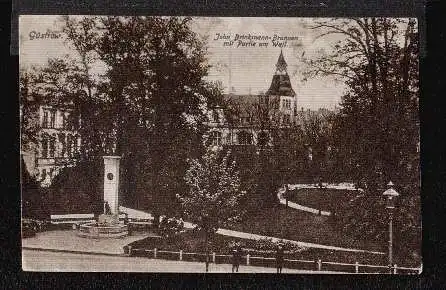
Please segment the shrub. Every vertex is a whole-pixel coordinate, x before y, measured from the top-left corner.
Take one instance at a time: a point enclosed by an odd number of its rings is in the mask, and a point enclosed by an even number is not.
[[[184,224],[182,220],[178,220],[174,218],[167,218],[165,215],[161,220],[159,226],[159,231],[160,235],[164,238],[169,239],[177,235],[182,232],[184,228]]]

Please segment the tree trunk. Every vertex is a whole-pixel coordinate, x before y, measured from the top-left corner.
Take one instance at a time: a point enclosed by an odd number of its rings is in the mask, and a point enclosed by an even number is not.
[[[205,249],[206,255],[205,264],[206,274],[209,270],[209,261],[208,240],[208,231],[209,230],[205,229]]]

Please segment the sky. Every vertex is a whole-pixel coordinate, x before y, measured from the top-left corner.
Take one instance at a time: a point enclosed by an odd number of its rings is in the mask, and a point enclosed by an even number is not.
[[[314,57],[319,49],[329,49],[331,40],[322,38],[315,40],[317,34],[312,30],[305,28],[305,24],[312,23],[310,18],[269,18],[239,17],[235,18],[223,17],[198,17],[193,19],[191,28],[201,36],[207,38],[208,54],[208,61],[211,66],[208,79],[212,81],[220,81],[226,93],[231,86],[236,93],[242,94],[266,92],[269,88],[281,48],[288,65],[288,70],[293,88],[297,95],[297,106],[306,109],[333,108],[340,102],[340,97],[345,89],[342,84],[329,78],[307,80],[303,81],[302,72],[305,68],[300,58],[304,51],[306,57]],[[21,67],[42,66],[46,64],[49,58],[73,56],[76,54],[65,41],[61,32],[63,26],[59,16],[36,16],[26,15],[20,17],[19,28],[19,61]],[[234,38],[238,35],[262,36],[265,40],[254,40],[256,46],[245,46]],[[288,39],[285,47],[273,47],[274,36],[282,38],[277,42],[283,42],[283,37]],[[223,44],[229,40],[235,40],[231,46]],[[259,42],[268,43],[267,47],[259,47]],[[37,36],[47,33],[44,39]],[[222,39],[217,36],[223,36],[230,39]],[[242,40],[243,44],[250,40]]]

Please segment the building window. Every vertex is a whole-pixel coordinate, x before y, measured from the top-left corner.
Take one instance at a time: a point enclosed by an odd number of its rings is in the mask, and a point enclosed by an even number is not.
[[[67,142],[66,140],[67,149],[66,147],[67,155],[68,157],[72,157],[72,137],[71,135],[67,135]]]
[[[252,144],[252,134],[248,132],[244,131],[242,131],[238,133],[238,138],[239,144],[244,145],[248,145]]]
[[[49,155],[50,157],[54,157],[55,155],[55,150],[56,144],[55,144],[56,142],[55,137],[50,137],[49,144]]]
[[[75,119],[71,113],[66,113],[64,119],[64,129],[67,130],[76,130],[77,128],[76,120]]]
[[[61,114],[61,127],[62,129],[66,129],[66,120],[67,122],[66,118],[66,115],[63,111]]]
[[[43,120],[42,127],[44,128],[48,128],[49,124],[49,112],[48,110],[44,110],[43,113]]]
[[[46,179],[47,173],[46,169],[42,169],[41,178],[42,182],[43,181]]]
[[[287,109],[291,109],[291,100],[287,99],[286,99],[284,100],[283,101],[283,107]]]
[[[260,131],[262,132],[259,132],[258,137],[258,145],[263,146],[267,145],[267,144],[269,141],[269,136],[267,132],[263,131]]]
[[[62,133],[63,134],[59,134],[59,141],[61,148],[61,157],[65,157],[66,151],[66,135]]]
[[[42,135],[41,145],[42,151],[42,156],[43,158],[47,158],[48,154],[48,139],[47,135],[43,134],[45,135]]]
[[[217,111],[215,110],[214,109],[212,113],[213,121],[214,122],[219,123],[219,115]]]
[[[221,132],[216,131],[212,131],[214,132],[211,132],[211,141],[213,146],[219,146],[221,145],[222,137],[222,136]]]
[[[50,113],[50,123],[49,128],[55,128],[55,127],[56,111],[54,110],[53,109]]]
[[[77,154],[78,152],[78,136],[73,136],[73,154]]]
[[[226,136],[226,144],[232,144],[232,133],[229,132]]]

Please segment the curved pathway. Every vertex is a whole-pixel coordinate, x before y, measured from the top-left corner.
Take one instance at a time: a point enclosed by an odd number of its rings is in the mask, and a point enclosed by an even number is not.
[[[303,211],[308,212],[315,214],[319,214],[325,216],[331,216],[332,213],[328,211],[324,211],[317,209],[305,206],[292,202],[288,200],[288,207]],[[351,183],[344,183],[334,184],[322,183],[322,188],[327,189],[347,190],[352,191],[358,191],[362,192],[364,189],[357,188]],[[289,184],[288,186],[289,190],[310,189],[317,189],[321,187],[316,184]],[[282,187],[277,191],[277,196],[280,203],[285,205],[287,204],[286,200],[283,196],[286,190]]]
[[[288,200],[288,207],[299,210],[312,213],[315,214],[320,214],[324,216],[330,216],[331,214],[332,213],[328,211],[324,211],[317,209],[313,209],[315,208],[308,207],[292,202]],[[284,188],[280,188],[278,191],[277,196],[281,204],[287,205],[287,202],[283,195],[285,193],[285,189]]]

